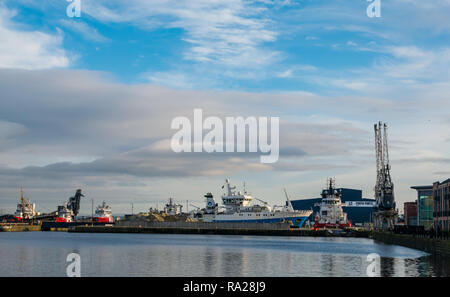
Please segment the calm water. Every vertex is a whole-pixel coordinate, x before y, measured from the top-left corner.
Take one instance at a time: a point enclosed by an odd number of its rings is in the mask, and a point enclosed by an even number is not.
[[[402,247],[380,244],[368,239],[344,238],[280,237],[245,236],[193,235],[154,234],[97,234],[54,232],[22,232],[16,233],[0,232],[0,276],[66,276],[66,258],[69,253],[78,253],[81,258],[81,276],[88,276],[316,276],[367,276],[367,254],[376,253],[381,256],[381,276],[449,276],[450,264],[442,260],[433,258],[422,252]]]

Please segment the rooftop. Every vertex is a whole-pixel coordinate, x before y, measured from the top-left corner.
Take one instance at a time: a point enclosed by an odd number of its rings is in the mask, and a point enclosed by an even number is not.
[[[427,186],[412,186],[411,189],[420,190],[432,190],[433,186],[431,185]]]

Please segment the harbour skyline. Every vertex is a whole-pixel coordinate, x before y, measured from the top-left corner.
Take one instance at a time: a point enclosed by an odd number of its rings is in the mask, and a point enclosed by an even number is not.
[[[389,124],[392,173],[398,209],[404,202],[416,200],[416,193],[410,186],[431,184],[449,178],[450,121],[448,117],[450,87],[449,2],[439,0],[433,5],[419,1],[383,1],[381,18],[369,18],[366,14],[366,1],[192,1],[177,1],[178,7],[171,1],[82,1],[81,17],[72,19],[66,15],[67,1],[20,1],[3,1],[0,8],[0,208],[8,213],[14,212],[22,185],[26,197],[36,204],[39,212],[53,211],[80,187],[87,196],[81,204],[80,214],[90,214],[91,198],[98,204],[105,199],[115,213],[129,213],[133,202],[135,211],[144,211],[172,197],[178,201],[201,202],[206,191],[221,197],[220,186],[225,178],[245,182],[254,196],[273,204],[284,199],[283,187],[288,190],[293,199],[318,197],[327,177],[335,177],[338,187],[362,189],[364,197],[373,198],[376,177],[373,124],[381,120]],[[202,108],[205,116],[280,117],[280,151],[278,163],[260,164],[258,153],[200,153],[176,154],[170,150],[170,139],[175,131],[170,128],[171,119],[180,116],[192,118],[194,108]]]

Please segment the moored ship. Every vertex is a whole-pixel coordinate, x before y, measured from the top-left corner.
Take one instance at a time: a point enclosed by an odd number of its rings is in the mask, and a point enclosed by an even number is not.
[[[16,211],[14,214],[15,219],[18,221],[33,219],[36,215],[40,214],[36,211],[36,207],[34,203],[30,203],[24,196],[24,193],[22,187],[20,191],[21,195],[20,202],[17,206]]]
[[[55,222],[60,223],[70,223],[74,221],[74,219],[78,214],[80,208],[81,198],[81,197],[85,197],[84,196],[81,189],[78,189],[75,194],[74,196],[69,198],[68,202],[65,202],[64,204],[57,207]]]
[[[70,227],[83,225],[87,226],[88,225],[103,226],[107,224],[114,224],[114,220],[112,214],[111,207],[104,202],[96,208],[94,216],[84,217],[79,217],[78,214],[80,209],[81,199],[84,196],[81,189],[78,189],[73,197],[70,197],[69,200],[62,205],[58,206],[57,211],[53,212],[56,216],[54,220],[46,220],[42,222],[41,230],[46,231],[56,229],[66,229]]]
[[[219,206],[215,201],[212,194],[208,193],[204,196],[206,199],[206,207],[196,214],[198,218],[205,222],[222,222],[245,223],[266,223],[289,222],[294,227],[302,227],[307,218],[312,214],[312,210],[294,210],[286,193],[287,204],[283,206],[271,206],[266,202],[254,197],[245,190],[236,192],[236,186],[231,186],[229,178],[227,180],[222,188],[226,187],[227,193],[222,196],[222,200],[223,206]],[[263,203],[263,205],[252,205],[253,198]]]
[[[342,193],[335,188],[335,180],[331,178],[327,181],[327,188],[322,191],[321,195],[322,199],[319,205],[320,209],[315,218],[314,229],[327,228],[346,228],[352,226],[350,220],[348,220],[347,215],[343,210],[344,205],[341,199]]]
[[[109,223],[113,223],[114,221],[113,215],[112,214],[112,210],[110,206],[105,204],[107,203],[104,200],[103,203],[96,208],[94,217],[93,218],[94,222]]]
[[[57,217],[55,218],[55,222],[62,223],[69,223],[73,221],[73,219],[74,215],[72,210],[67,207],[67,203],[63,204],[65,205],[59,206],[58,206],[56,214],[57,214]]]

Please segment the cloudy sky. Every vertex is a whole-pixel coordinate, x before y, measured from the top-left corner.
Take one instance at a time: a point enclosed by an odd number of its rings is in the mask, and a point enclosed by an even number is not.
[[[261,199],[277,204],[284,203],[283,187],[296,199],[318,196],[328,177],[336,177],[338,186],[362,189],[365,197],[372,197],[376,171],[374,147],[373,124],[378,121],[388,122],[392,172],[399,206],[415,198],[411,185],[424,185],[450,177],[450,41],[450,0],[381,0],[381,18],[369,18],[366,14],[367,0],[349,0],[81,0],[81,18],[71,18],[66,15],[67,0],[0,0],[0,212],[13,212],[18,201],[20,185],[41,212],[53,211],[81,187],[87,196],[80,212],[90,213],[90,198],[99,203],[105,199],[117,214],[131,212],[131,202],[137,212],[162,204],[171,196],[183,204],[187,200],[202,207],[204,193],[210,191],[219,198],[224,178],[229,177],[240,187],[245,180],[248,190]],[[172,118],[179,116],[193,118],[193,108],[202,108],[205,116],[263,116],[280,118],[280,158],[276,164],[260,164],[259,154],[243,153],[175,153],[170,150],[170,140],[175,131],[170,129]]]

